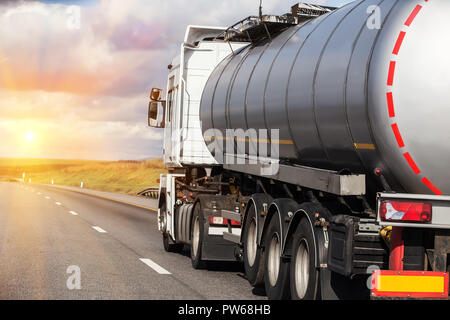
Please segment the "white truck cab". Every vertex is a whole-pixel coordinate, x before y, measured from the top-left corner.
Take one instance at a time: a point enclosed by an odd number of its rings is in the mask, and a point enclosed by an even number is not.
[[[217,164],[209,152],[202,136],[199,118],[199,110],[202,93],[207,80],[214,68],[227,56],[235,50],[245,45],[241,43],[231,44],[220,39],[213,40],[223,32],[225,28],[195,26],[188,26],[183,43],[180,48],[180,55],[174,58],[170,65],[167,86],[164,138],[164,162],[168,168],[176,168],[184,165]]]
[[[217,164],[207,147],[202,134],[199,115],[200,101],[204,87],[211,73],[222,60],[232,52],[250,44],[243,42],[225,42],[222,35],[227,28],[189,25],[187,28],[183,42],[180,47],[180,54],[172,60],[168,67],[169,71],[166,93],[166,100],[161,100],[163,90],[157,89],[152,89],[151,100],[149,108],[149,126],[164,128],[164,147],[163,152],[164,162],[169,171],[168,175],[160,175],[159,201],[166,201],[167,221],[160,221],[159,228],[171,236],[172,240],[176,240],[172,211],[175,205],[176,198],[175,191],[175,179],[184,175],[182,168],[190,165],[205,166]]]

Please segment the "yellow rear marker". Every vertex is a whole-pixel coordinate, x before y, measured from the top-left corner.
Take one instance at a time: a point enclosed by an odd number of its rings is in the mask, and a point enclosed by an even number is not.
[[[418,298],[448,298],[448,289],[449,277],[448,273],[444,272],[418,271],[404,271],[380,270],[379,271],[375,271],[372,277],[372,296],[381,297],[395,297]]]
[[[379,275],[378,278],[378,291],[399,292],[430,292],[437,293],[444,292],[444,277],[426,276],[401,276],[383,275]]]

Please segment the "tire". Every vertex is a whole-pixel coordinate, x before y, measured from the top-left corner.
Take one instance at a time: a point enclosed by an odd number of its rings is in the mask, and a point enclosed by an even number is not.
[[[281,232],[278,217],[274,216],[271,220],[264,239],[265,248],[264,261],[265,259],[264,277],[265,289],[269,300],[282,300],[289,299],[290,295],[289,284],[289,263],[285,261],[280,257],[281,247]]]
[[[163,227],[162,233],[164,250],[167,252],[173,252],[177,253],[181,252],[184,246],[185,245],[181,244],[173,243],[166,231],[165,229],[167,228]],[[162,218],[165,222],[166,216],[166,204],[164,199],[163,203],[160,208],[161,216],[161,220]],[[165,227],[166,222],[162,223]]]
[[[199,203],[194,208],[191,226],[191,244],[190,248],[192,267],[195,269],[202,269],[206,267],[206,262],[202,260],[201,253],[202,255],[202,250],[204,230],[204,220]]]
[[[257,244],[257,235],[258,231],[256,225],[256,218],[255,208],[252,203],[248,209],[248,214],[244,228],[243,233],[243,255],[245,274],[247,279],[252,286],[257,287],[263,286],[264,282],[264,254],[261,248]]]
[[[318,276],[319,272],[315,266],[316,250],[315,252],[313,233],[311,226],[307,218],[302,218],[299,223],[292,238],[292,255],[290,265],[290,284],[291,298],[294,300],[313,300],[317,299],[318,293],[318,287],[319,281]]]

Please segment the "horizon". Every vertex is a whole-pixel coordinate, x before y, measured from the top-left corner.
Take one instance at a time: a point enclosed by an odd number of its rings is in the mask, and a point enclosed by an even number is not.
[[[100,159],[96,159],[64,158],[34,158],[32,157],[28,158],[0,157],[0,162],[3,161],[8,161],[12,160],[16,161],[20,160],[27,161],[32,160],[53,161],[75,161],[96,162],[112,162],[131,161],[142,162],[154,160],[162,160],[162,157],[152,157],[141,159],[120,159],[116,160]]]

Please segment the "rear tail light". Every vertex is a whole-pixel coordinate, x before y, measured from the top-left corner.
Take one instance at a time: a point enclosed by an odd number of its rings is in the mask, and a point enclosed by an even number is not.
[[[215,225],[227,225],[228,223],[228,219],[221,217],[217,217],[211,216],[209,219],[210,224]],[[238,226],[240,226],[242,222],[231,220],[230,219],[231,225]]]
[[[231,220],[231,225],[238,226],[242,225],[241,224],[241,223],[242,222],[238,221]]]
[[[212,216],[208,219],[210,219],[210,224],[221,225],[225,225],[227,224],[227,220],[222,217],[216,217]]]
[[[396,201],[386,200],[381,202],[380,207],[380,217],[382,221],[403,222],[412,222],[427,223],[431,222],[432,216],[432,206],[430,203],[414,202]]]

